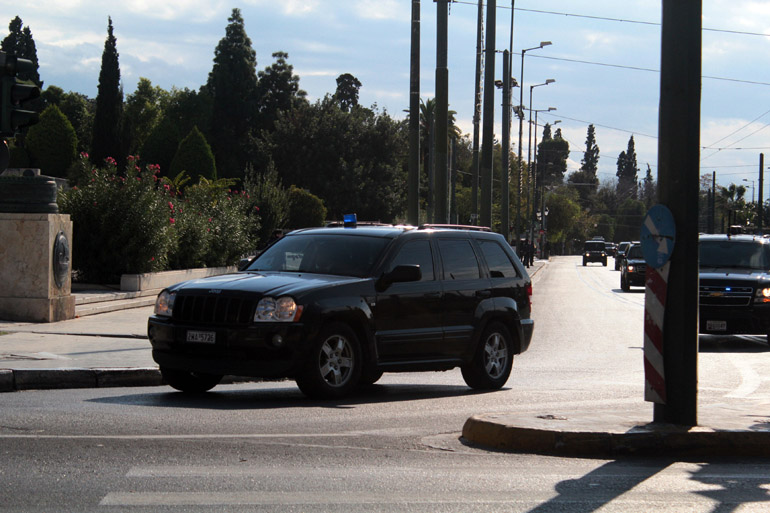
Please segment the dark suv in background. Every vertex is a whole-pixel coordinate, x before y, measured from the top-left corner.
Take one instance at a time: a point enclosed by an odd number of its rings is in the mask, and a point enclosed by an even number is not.
[[[147,326],[154,357],[167,384],[184,392],[203,392],[217,385],[224,375],[293,379],[307,396],[328,398],[344,396],[360,385],[374,384],[384,372],[447,370],[460,366],[465,382],[474,389],[499,389],[508,381],[514,356],[528,349],[535,324],[531,318],[531,281],[520,260],[501,235],[487,231],[435,226],[382,226],[308,229],[291,232],[267,248],[245,270],[232,274],[180,283],[161,291]]]
[[[625,292],[630,291],[630,286],[645,286],[646,267],[641,244],[637,243],[632,243],[627,249],[621,262],[621,268],[620,283],[621,289]]]
[[[582,262],[583,266],[586,266],[588,262],[601,262],[605,267],[607,264],[607,256],[606,247],[604,239],[594,239],[585,241]]]
[[[767,335],[770,344],[770,239],[749,235],[701,235],[699,241],[699,332],[709,334],[756,334]]]

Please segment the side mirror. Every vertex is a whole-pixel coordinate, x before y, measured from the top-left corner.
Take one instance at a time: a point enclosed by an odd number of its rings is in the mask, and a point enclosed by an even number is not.
[[[409,282],[417,281],[421,280],[422,274],[419,265],[398,265],[391,271],[382,275],[377,281],[376,287],[378,291],[384,291],[394,283]]]

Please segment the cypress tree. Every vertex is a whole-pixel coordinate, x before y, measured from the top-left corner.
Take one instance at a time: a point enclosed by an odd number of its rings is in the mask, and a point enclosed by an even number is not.
[[[633,135],[629,139],[627,150],[619,154],[617,164],[617,171],[616,176],[618,177],[617,192],[621,199],[631,198],[635,199],[637,195],[638,168]]]
[[[256,54],[251,45],[251,41],[246,32],[240,9],[234,8],[230,17],[225,36],[218,44],[215,50],[214,65],[208,77],[207,88],[213,102],[211,136],[211,141],[219,172],[222,177],[244,177],[251,129],[256,117],[256,90],[257,82],[256,63]]]
[[[114,157],[118,162],[122,162],[124,157],[121,142],[121,131],[123,107],[123,94],[120,82],[120,73],[116,43],[116,39],[113,34],[113,28],[111,17],[108,17],[108,36],[105,42],[99,79],[91,152],[92,162],[97,165],[101,165],[106,157]]]

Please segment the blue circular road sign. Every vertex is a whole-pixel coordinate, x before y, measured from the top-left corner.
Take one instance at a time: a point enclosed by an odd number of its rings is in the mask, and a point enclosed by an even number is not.
[[[641,245],[644,258],[647,264],[655,268],[660,268],[668,261],[674,249],[676,230],[672,213],[666,206],[658,204],[650,208],[642,224],[640,238]]]

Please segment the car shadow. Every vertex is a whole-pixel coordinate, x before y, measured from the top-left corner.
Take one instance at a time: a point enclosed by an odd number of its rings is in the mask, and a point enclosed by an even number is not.
[[[643,287],[631,287],[628,292],[622,290],[622,288],[616,288],[612,289],[612,292],[625,294],[626,293],[644,293],[646,289]]]
[[[446,385],[378,384],[362,387],[350,395],[339,399],[322,400],[308,398],[298,390],[292,381],[276,382],[274,387],[247,388],[247,384],[226,388],[222,385],[206,393],[192,394],[177,392],[165,386],[162,391],[156,392],[94,398],[87,401],[97,403],[172,408],[195,408],[211,410],[260,410],[315,407],[326,408],[354,408],[359,405],[469,396],[496,392],[487,390],[475,390],[463,385]]]
[[[736,353],[763,353],[770,352],[770,346],[765,335],[719,335],[699,334],[698,342],[699,344],[699,352],[704,353],[721,353],[725,352]]]

